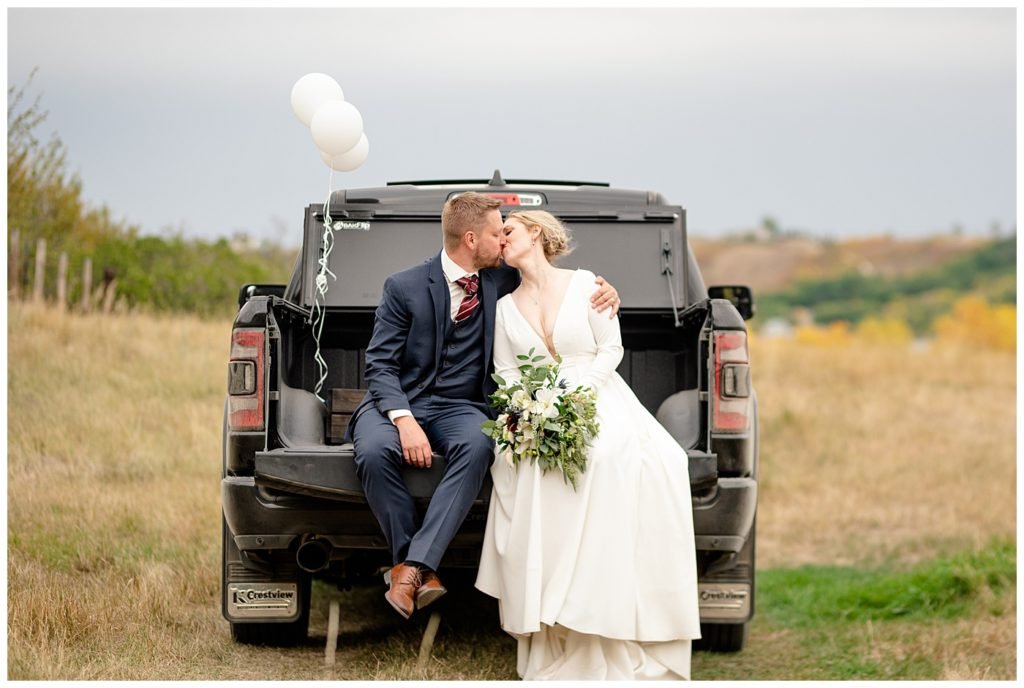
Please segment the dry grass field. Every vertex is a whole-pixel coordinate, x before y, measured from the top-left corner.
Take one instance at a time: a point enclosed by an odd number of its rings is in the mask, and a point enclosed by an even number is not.
[[[309,645],[287,650],[234,646],[219,611],[220,433],[229,324],[186,317],[62,315],[47,309],[11,303],[8,320],[8,679],[257,679],[514,678],[514,643],[497,629],[497,615],[489,601],[467,589],[450,595],[435,654],[425,671],[416,670],[417,635],[426,619],[401,622],[374,589],[345,593],[316,587]],[[805,575],[801,565],[841,566],[846,576],[884,566],[899,572],[959,553],[981,551],[995,538],[1015,541],[1015,359],[1011,353],[853,344],[828,348],[757,338],[752,353],[761,414],[761,486],[758,521],[758,567],[766,584],[747,650],[737,656],[695,655],[694,678],[859,678],[1013,679],[1016,665],[1015,587],[1002,573],[978,577],[957,614],[848,623],[840,629],[806,624],[802,605],[782,599],[792,576]],[[343,602],[338,666],[323,668],[324,613],[330,596]],[[820,673],[841,659],[845,664],[831,673]],[[944,582],[944,568],[927,580]]]
[[[786,340],[758,339],[753,346],[755,384],[758,394],[762,432],[758,546],[759,565],[770,568],[808,563],[872,565],[891,560],[910,562],[959,549],[980,546],[994,536],[1016,537],[1016,400],[1015,357],[1012,353],[941,346],[920,350],[904,345],[797,346]]]

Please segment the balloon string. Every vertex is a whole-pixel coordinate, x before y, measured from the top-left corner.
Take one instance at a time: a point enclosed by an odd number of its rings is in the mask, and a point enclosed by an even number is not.
[[[323,231],[320,257],[318,261],[319,269],[315,281],[315,286],[312,319],[313,335],[316,347],[314,359],[318,367],[319,377],[314,390],[315,395],[323,402],[327,403],[320,394],[328,373],[328,366],[322,355],[320,342],[324,323],[326,316],[326,294],[328,290],[328,276],[336,281],[336,275],[328,268],[329,260],[334,244],[334,232],[332,220],[330,213],[330,203],[333,186],[333,168],[329,176],[329,186],[323,212],[324,216]]]

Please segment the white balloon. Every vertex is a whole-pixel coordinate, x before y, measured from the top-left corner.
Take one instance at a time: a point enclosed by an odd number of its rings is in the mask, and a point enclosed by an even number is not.
[[[310,126],[313,139],[319,149],[331,155],[338,155],[351,149],[358,143],[363,131],[363,120],[358,110],[352,105],[345,101],[330,101],[321,105],[313,115]]]
[[[350,150],[338,155],[331,155],[323,151],[320,152],[322,160],[330,167],[336,171],[353,171],[363,164],[368,156],[369,146],[367,137],[364,132],[361,136],[358,143]]]
[[[320,73],[311,73],[302,77],[295,83],[291,92],[291,105],[294,113],[301,122],[308,127],[315,112],[324,103],[332,101],[344,101],[343,91],[337,81],[328,75]]]

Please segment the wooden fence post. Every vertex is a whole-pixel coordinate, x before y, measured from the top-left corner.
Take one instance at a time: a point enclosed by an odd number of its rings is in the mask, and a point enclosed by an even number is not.
[[[16,300],[19,298],[20,290],[20,234],[19,230],[13,229],[9,238],[8,255],[9,299]]]
[[[30,277],[32,269],[33,257],[31,253],[23,243],[22,248],[21,268],[20,269],[19,292],[22,296],[23,301],[29,297],[30,284]]]
[[[91,299],[92,287],[91,283],[92,277],[92,261],[90,257],[85,257],[83,267],[83,279],[82,308],[83,312],[88,313],[91,308]]]
[[[37,242],[35,265],[34,285],[33,296],[33,302],[42,303],[44,298],[44,285],[46,257],[46,240],[41,238]]]
[[[67,283],[68,261],[68,256],[66,252],[62,252],[59,257],[58,265],[57,284],[57,307],[60,312],[66,310],[67,304]]]
[[[116,285],[116,277],[108,282],[105,289],[103,305],[103,312],[109,315],[112,311],[115,297]]]

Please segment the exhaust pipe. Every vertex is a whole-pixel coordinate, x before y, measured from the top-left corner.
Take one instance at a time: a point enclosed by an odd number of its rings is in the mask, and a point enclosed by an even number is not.
[[[327,568],[330,562],[330,557],[333,545],[328,541],[311,535],[305,535],[302,539],[296,553],[296,562],[301,570],[311,573],[315,573]]]

